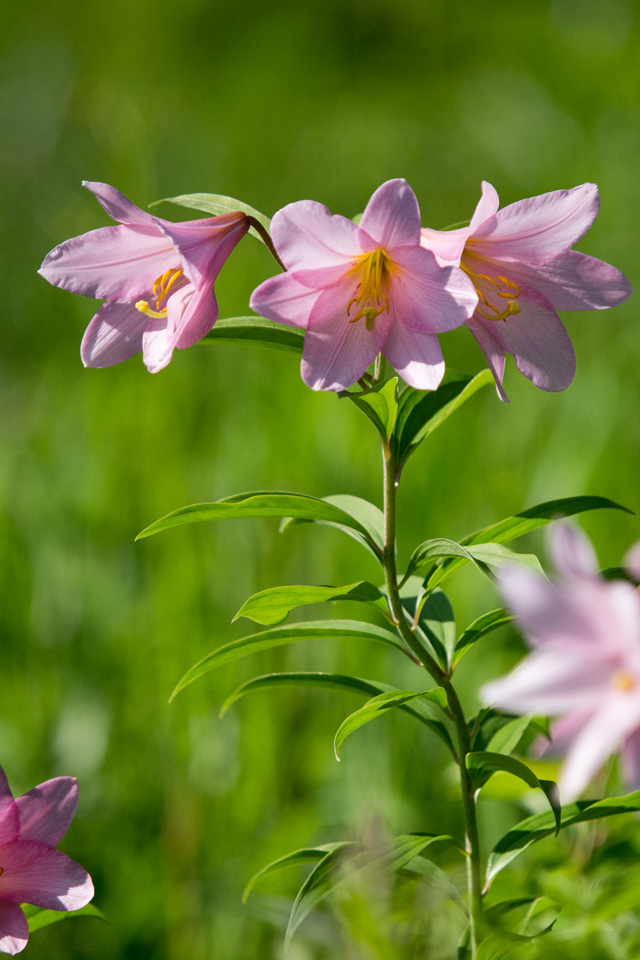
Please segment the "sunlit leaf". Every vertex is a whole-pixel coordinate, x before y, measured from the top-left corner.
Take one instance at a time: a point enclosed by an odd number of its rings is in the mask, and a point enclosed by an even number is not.
[[[480,789],[495,772],[506,772],[524,781],[529,787],[540,790],[545,794],[553,812],[555,819],[556,829],[559,830],[561,825],[560,814],[560,807],[557,786],[553,781],[540,780],[526,764],[509,755],[484,751],[468,753],[465,761],[475,788]]]
[[[162,199],[150,204],[150,208],[163,203],[169,203],[195,210],[214,216],[240,211],[256,219],[268,233],[270,229],[270,219],[263,214],[244,202],[228,196],[206,193],[191,193]],[[249,232],[259,239],[263,239],[252,226]]]
[[[487,872],[487,884],[506,866],[525,849],[532,844],[553,834],[557,828],[553,814],[543,813],[526,819],[510,830],[498,841],[489,857]],[[616,815],[640,811],[640,790],[624,796],[596,801],[587,800],[575,802],[562,808],[561,821],[561,828],[574,824]]]
[[[398,399],[397,392],[398,378],[396,377],[376,385],[365,391],[355,392],[344,391],[338,396],[349,398],[355,405],[359,407],[373,423],[383,440],[388,440],[394,428],[398,412]]]
[[[365,546],[380,560],[382,556],[384,543],[384,515],[378,507],[366,500],[355,496],[338,494],[322,498],[324,502],[340,510],[351,518],[351,524],[320,517],[305,517],[297,515],[284,520],[279,528],[283,532],[292,526],[307,522],[313,522],[335,527],[339,529]]]
[[[525,716],[515,717],[511,720],[507,722],[496,731],[490,739],[487,745],[487,751],[502,754],[511,754],[515,749],[533,720],[533,715],[523,715]]]
[[[398,650],[411,658],[411,655],[396,633],[373,624],[348,620],[328,620],[326,621],[311,621],[277,627],[233,641],[213,651],[188,670],[179,682],[171,695],[170,700],[191,683],[205,674],[223,665],[245,657],[262,650],[310,639],[366,639],[382,643]]]
[[[257,316],[248,316],[221,319],[217,320],[214,326],[200,342],[205,343],[222,343],[226,342],[248,344],[276,348],[300,354],[303,350],[304,340],[304,331]]]
[[[512,622],[513,618],[503,609],[499,608],[482,615],[471,623],[459,637],[456,642],[452,664],[456,665],[469,648],[484,636],[493,631]]]
[[[27,919],[30,933],[64,920],[71,919],[78,917],[90,917],[106,921],[106,917],[97,907],[92,904],[88,904],[83,907],[73,911],[59,911],[46,909],[27,904],[22,907]]]
[[[421,606],[418,621],[418,625],[424,633],[445,670],[449,667],[456,640],[456,627],[454,611],[447,595],[441,589],[435,589]]]
[[[243,892],[242,902],[245,903],[258,881],[282,869],[290,866],[303,865],[310,863],[315,863],[326,858],[327,854],[354,845],[348,841],[343,841],[324,844],[313,847],[301,848],[273,861],[262,868],[249,880]]]
[[[337,600],[349,600],[370,603],[388,618],[389,612],[387,601],[379,589],[365,580],[342,587],[320,586],[280,586],[264,590],[250,597],[243,605],[233,619],[234,621],[240,617],[245,617],[263,625],[273,625],[283,622],[291,611],[299,606],[308,605]]]
[[[221,718],[233,703],[248,693],[258,690],[290,685],[300,685],[321,688],[336,688],[348,689],[371,697],[390,692],[400,692],[388,684],[340,674],[317,672],[291,672],[268,674],[254,678],[242,684],[227,698],[220,711]],[[450,750],[454,753],[454,746],[448,729],[442,721],[433,717],[439,710],[430,702],[421,698],[398,705],[398,709],[409,714],[426,726],[439,736]]]
[[[173,527],[191,523],[223,519],[255,517],[295,517],[327,523],[356,532],[360,538],[375,552],[368,530],[353,516],[326,500],[301,494],[277,491],[271,492],[256,491],[234,495],[215,502],[194,504],[179,509],[152,523],[141,532],[136,539],[141,539]]]
[[[394,690],[382,693],[374,697],[358,710],[347,717],[340,726],[334,738],[334,751],[338,761],[340,747],[346,738],[357,729],[391,709],[402,706],[417,698],[428,700],[444,711],[446,707],[446,695],[442,687],[423,692]]]

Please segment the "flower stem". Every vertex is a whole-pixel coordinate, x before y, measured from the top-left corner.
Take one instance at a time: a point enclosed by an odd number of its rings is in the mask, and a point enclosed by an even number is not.
[[[401,636],[437,684],[445,690],[449,711],[456,727],[458,744],[458,753],[456,760],[459,766],[465,831],[465,848],[467,856],[467,876],[469,903],[470,943],[471,960],[476,959],[483,914],[482,891],[482,871],[475,796],[472,781],[465,761],[471,750],[471,740],[467,722],[461,703],[451,681],[450,676],[419,642],[403,608],[399,591],[396,554],[396,506],[398,482],[394,455],[388,442],[383,442],[384,498],[384,541],[383,564],[390,606],[394,621]]]
[[[269,233],[263,225],[255,218],[251,216],[247,216],[252,228],[258,233],[269,251],[283,271],[287,270],[277,253],[274,245]]]

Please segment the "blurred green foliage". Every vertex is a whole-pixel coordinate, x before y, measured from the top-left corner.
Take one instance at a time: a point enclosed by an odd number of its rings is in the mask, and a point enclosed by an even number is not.
[[[182,528],[134,545],[133,538],[147,523],[184,504],[253,489],[291,489],[319,496],[345,491],[380,502],[378,443],[370,425],[353,406],[303,387],[293,355],[222,345],[177,352],[169,369],[151,377],[137,358],[109,370],[83,370],[77,348],[95,305],[47,286],[34,272],[52,245],[109,221],[79,181],[104,179],[142,206],[160,197],[201,190],[237,196],[270,215],[287,202],[311,197],[346,215],[355,215],[383,180],[404,175],[418,194],[425,224],[438,227],[470,217],[484,178],[496,185],[503,203],[588,180],[600,184],[603,210],[581,249],[614,263],[638,284],[640,24],[634,0],[458,0],[327,0],[320,2],[232,0],[41,2],[13,5],[0,34],[1,240],[5,269],[0,370],[0,568],[2,572],[0,756],[16,794],[51,776],[74,773],[80,780],[80,808],[63,848],[94,874],[97,903],[112,925],[80,919],[36,933],[28,949],[32,958],[280,959],[284,918],[299,877],[277,877],[241,906],[242,885],[263,863],[299,846],[368,832],[459,831],[454,783],[439,745],[405,716],[386,716],[352,738],[338,766],[332,752],[332,733],[357,703],[350,695],[285,689],[246,698],[219,723],[216,709],[242,679],[274,669],[334,669],[410,687],[421,680],[384,650],[330,645],[266,652],[198,681],[168,706],[167,697],[184,670],[214,647],[251,631],[229,621],[249,594],[280,583],[346,583],[379,577],[373,560],[335,531],[302,525],[279,537],[275,520],[244,520]],[[404,474],[399,523],[401,558],[427,536],[457,537],[543,499],[597,493],[639,510],[640,442],[637,300],[609,312],[565,316],[579,358],[575,382],[564,395],[543,395],[509,367],[505,384],[512,404],[502,405],[491,388],[480,393],[418,452]],[[366,937],[397,917],[405,924],[405,957],[439,957],[437,942],[458,929],[438,893],[411,890],[391,909],[385,890],[343,904],[342,927],[361,940],[363,957],[396,957],[391,946],[366,947]],[[245,315],[251,289],[274,271],[263,248],[249,237],[235,252],[218,285],[221,316]],[[640,530],[629,515],[603,512],[584,518],[605,566],[615,565]],[[461,669],[470,706],[477,683],[504,670],[518,655],[521,643],[512,635],[493,644],[494,657],[472,650]],[[307,920],[287,960],[338,956],[338,927],[321,915]],[[497,603],[490,587],[466,570],[450,590],[461,625]],[[472,374],[483,365],[476,344],[463,328],[442,338],[447,363]],[[488,844],[519,818],[516,809],[498,796],[483,806]],[[600,862],[582,891],[565,876],[554,884],[578,908],[603,881]],[[621,957],[618,928],[609,925],[605,947],[593,942],[590,957]],[[547,845],[546,871],[562,867]],[[369,916],[384,900],[391,919]],[[160,213],[180,219],[185,213],[166,206]]]

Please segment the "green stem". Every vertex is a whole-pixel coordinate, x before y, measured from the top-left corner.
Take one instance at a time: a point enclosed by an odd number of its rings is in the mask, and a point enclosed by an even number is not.
[[[255,218],[249,215],[248,218],[250,225],[259,235],[274,258],[283,271],[286,271],[286,267],[281,260],[278,255],[269,233],[263,225]]]
[[[393,453],[388,442],[383,442],[384,492],[384,541],[383,564],[390,605],[394,620],[401,636],[434,680],[446,692],[449,710],[456,727],[458,743],[458,755],[455,760],[459,764],[465,833],[465,846],[467,857],[467,874],[469,905],[471,960],[476,960],[478,943],[482,924],[483,911],[482,894],[482,870],[475,796],[472,782],[466,763],[467,756],[471,751],[471,741],[468,726],[461,703],[451,681],[450,676],[418,641],[406,615],[400,597],[397,572],[396,547],[396,511],[397,489],[396,466]]]

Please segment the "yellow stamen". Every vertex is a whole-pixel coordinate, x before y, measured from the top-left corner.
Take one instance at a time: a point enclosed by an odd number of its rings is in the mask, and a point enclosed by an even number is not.
[[[186,280],[182,269],[171,268],[155,280],[152,290],[153,294],[156,298],[155,309],[149,305],[149,302],[145,300],[140,300],[135,303],[135,308],[141,312],[153,318],[163,318],[167,316],[167,311],[166,306],[162,308],[162,302],[166,300],[175,287]]]
[[[476,273],[463,263],[460,263],[461,268],[471,279],[481,304],[490,312],[488,313],[479,305],[476,310],[483,318],[494,321],[506,321],[508,317],[519,313],[521,308],[517,301],[521,294],[521,289],[516,283],[505,276],[499,275],[492,277],[488,275]],[[502,310],[488,299],[487,293],[507,301],[506,306]]]
[[[637,684],[636,680],[627,671],[621,670],[615,674],[613,679],[614,685],[626,692],[633,690]]]
[[[391,266],[383,250],[377,249],[370,253],[365,254],[356,261],[350,272],[355,273],[362,273],[362,278],[357,288],[357,296],[350,300],[347,307],[347,314],[350,323],[355,323],[364,316],[368,331],[372,329],[374,320],[383,312],[389,312],[389,304],[388,299],[382,288],[387,281]],[[357,311],[354,317],[349,317],[353,303],[357,305]]]

